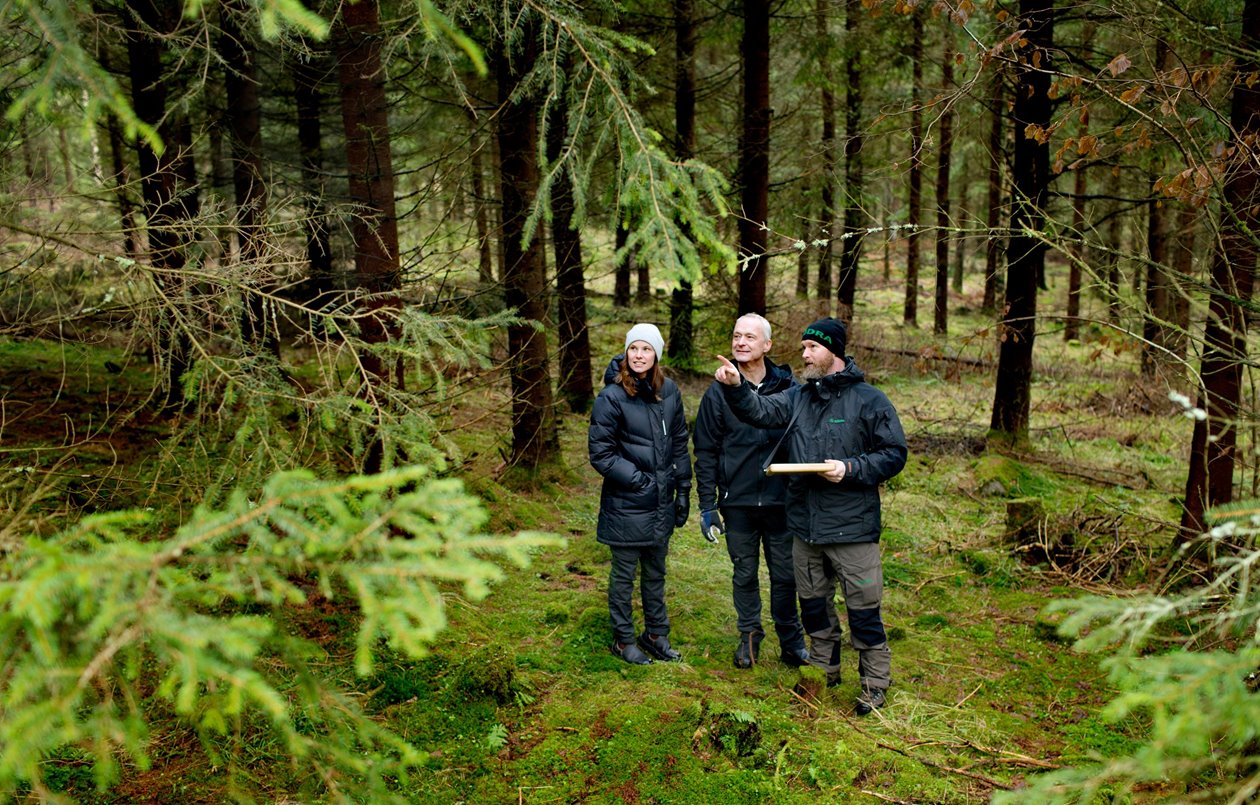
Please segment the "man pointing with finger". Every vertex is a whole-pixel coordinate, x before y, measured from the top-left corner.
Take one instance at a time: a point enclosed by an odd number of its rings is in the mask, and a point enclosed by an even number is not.
[[[783,429],[763,429],[740,421],[725,404],[722,384],[715,381],[703,395],[694,427],[694,465],[703,534],[711,540],[724,533],[732,567],[732,596],[740,639],[733,656],[736,668],[752,668],[759,660],[760,645],[764,637],[758,555],[764,551],[770,584],[770,611],[784,664],[799,667],[807,662],[808,655],[798,612],[794,575],[792,537],[786,526],[785,500],[786,484],[782,477],[765,475],[763,468],[781,451]],[[767,356],[772,344],[770,323],[759,314],[747,314],[737,320],[732,333],[731,352],[741,374],[759,395],[772,395],[798,385],[788,368],[775,365]]]
[[[841,582],[852,646],[858,653],[860,691],[855,710],[862,716],[884,705],[891,680],[891,659],[881,613],[883,582],[879,540],[881,528],[879,485],[899,473],[907,462],[906,438],[894,407],[882,392],[865,382],[863,372],[845,354],[847,332],[842,322],[826,317],[807,326],[801,340],[805,384],[771,396],[760,396],[725,356],[714,376],[722,385],[724,399],[739,419],[762,428],[787,428],[786,442],[791,463],[829,463],[828,472],[788,476],[787,527],[793,538],[793,564],[803,626],[810,638],[809,663],[826,671],[829,686],[839,682],[841,629],[834,601],[836,582]]]

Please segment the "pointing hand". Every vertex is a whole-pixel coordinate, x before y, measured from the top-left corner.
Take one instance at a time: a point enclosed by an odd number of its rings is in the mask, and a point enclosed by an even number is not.
[[[721,355],[717,355],[718,360],[721,361],[721,366],[715,371],[715,379],[724,384],[734,386],[739,385],[742,381],[741,375],[735,365],[725,357]]]

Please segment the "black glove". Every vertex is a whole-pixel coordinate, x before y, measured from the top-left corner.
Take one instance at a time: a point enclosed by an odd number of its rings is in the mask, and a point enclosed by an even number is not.
[[[718,537],[724,533],[724,525],[720,517],[717,508],[701,512],[701,528],[702,536],[707,540],[712,543],[718,542]]]
[[[685,524],[688,518],[690,505],[689,500],[689,488],[678,488],[675,500],[675,524],[676,528],[681,527]]]

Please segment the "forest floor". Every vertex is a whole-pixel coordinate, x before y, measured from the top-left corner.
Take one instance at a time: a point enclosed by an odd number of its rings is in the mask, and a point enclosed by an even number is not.
[[[850,352],[897,407],[910,442],[910,463],[884,490],[885,617],[893,650],[894,682],[887,707],[865,718],[855,716],[856,655],[845,651],[841,685],[819,692],[798,691],[799,672],[780,663],[772,628],[756,668],[737,671],[730,662],[737,638],[726,551],[701,539],[696,511],[671,542],[667,599],[681,663],[632,668],[611,655],[606,603],[607,549],[594,540],[600,480],[586,462],[586,415],[561,415],[562,466],[524,484],[503,473],[501,452],[510,429],[506,373],[470,384],[440,416],[465,484],[486,501],[494,533],[540,528],[566,537],[565,547],[540,552],[527,570],[513,570],[478,604],[447,593],[449,626],[422,661],[386,654],[368,680],[353,675],[353,613],[316,599],[292,617],[316,624],[329,657],[328,678],[357,693],[377,719],[429,754],[426,768],[399,786],[409,801],[443,803],[982,802],[1040,772],[1126,751],[1145,733],[1140,721],[1112,722],[1102,712],[1113,693],[1102,658],[1079,653],[1057,634],[1047,603],[1087,593],[1126,594],[1147,588],[1162,571],[1184,483],[1190,424],[1167,399],[1168,382],[1138,377],[1135,344],[1105,328],[1087,328],[1080,341],[1066,344],[1053,324],[1038,334],[1031,445],[1016,454],[986,447],[997,345],[984,317],[961,308],[948,338],[900,325],[899,288],[864,288]],[[163,440],[170,425],[143,414],[144,371],[110,348],[11,340],[0,343],[0,443],[8,469],[32,471],[58,487],[62,508],[23,521],[53,529],[69,513],[155,502],[175,479],[154,469],[183,448]],[[173,725],[155,736],[154,763],[102,795],[70,774],[65,790],[89,802],[215,802],[227,797],[196,741]],[[249,771],[259,801],[305,802],[303,772],[260,744]],[[662,310],[611,311],[601,306],[591,327],[597,378],[635,319],[662,320]],[[781,314],[776,354],[798,369],[799,324],[813,317],[805,310]],[[677,373],[690,420],[711,376]],[[729,322],[700,328],[701,354],[727,351]],[[1021,530],[1007,524],[1010,502],[1039,503],[1042,515]],[[179,506],[196,501],[185,480]]]

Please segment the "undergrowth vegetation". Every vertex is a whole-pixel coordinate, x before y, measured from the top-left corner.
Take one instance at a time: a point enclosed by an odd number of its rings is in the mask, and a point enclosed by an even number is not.
[[[895,662],[889,706],[865,718],[855,717],[856,658],[846,651],[841,685],[821,692],[798,688],[799,672],[779,663],[773,637],[752,670],[732,667],[737,636],[726,550],[700,538],[695,515],[672,539],[667,596],[681,663],[632,668],[609,653],[606,549],[593,540],[600,481],[586,461],[586,417],[561,416],[563,464],[527,478],[503,467],[510,406],[505,384],[490,364],[429,365],[423,444],[396,455],[437,456],[432,466],[343,480],[346,431],[322,426],[310,393],[283,404],[220,406],[172,423],[147,414],[148,367],[117,347],[29,340],[0,342],[7,523],[0,525],[1,789],[6,796],[104,803],[362,800],[448,803],[981,802],[993,797],[1145,802],[1211,796],[1250,776],[1254,717],[1255,612],[1202,619],[1223,598],[1255,602],[1243,564],[1224,586],[1180,600],[1163,585],[1181,559],[1170,551],[1191,426],[1168,397],[1169,382],[1138,378],[1130,351],[1047,336],[1039,341],[1032,438],[1026,449],[998,451],[986,445],[995,345],[985,316],[958,315],[952,339],[891,325],[897,286],[867,288],[851,346],[857,361],[898,407],[910,441],[910,463],[884,490],[885,613]],[[1208,715],[1232,708],[1238,729],[1185,741],[1193,711],[1172,699],[1186,679],[1221,686],[1180,648],[1196,648],[1232,673]],[[600,310],[591,333],[598,372],[635,319],[662,319],[662,309]],[[803,310],[776,316],[776,360],[794,364]],[[711,310],[699,335],[702,355],[726,352],[729,322]],[[690,418],[711,376],[676,370]],[[1244,748],[1228,768],[1203,761],[1225,745]],[[1124,616],[1139,595],[1160,593],[1144,617]],[[1223,536],[1241,540],[1248,512]],[[1197,757],[1189,775],[1174,766]]]

